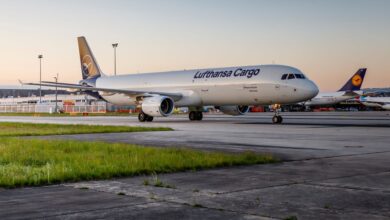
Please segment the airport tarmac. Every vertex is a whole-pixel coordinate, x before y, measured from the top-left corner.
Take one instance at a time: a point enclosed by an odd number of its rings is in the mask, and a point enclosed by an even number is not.
[[[154,177],[146,176],[100,181],[73,183],[42,187],[14,189],[0,189],[0,219],[46,218],[51,219],[109,218],[164,219],[280,219],[296,216],[300,219],[390,219],[390,112],[303,112],[301,113],[283,113],[285,124],[277,125],[271,124],[272,113],[249,114],[245,116],[233,117],[222,115],[205,115],[204,121],[190,122],[184,114],[167,118],[157,118],[151,123],[139,123],[137,117],[0,117],[0,121],[12,121],[46,123],[66,123],[122,125],[163,126],[172,127],[175,131],[163,132],[98,134],[69,135],[40,137],[51,139],[73,139],[83,141],[99,141],[133,143],[164,147],[168,146],[187,147],[205,150],[219,150],[232,152],[251,151],[271,153],[285,161],[277,164],[232,167],[193,172],[187,172],[159,175],[160,180],[176,188],[161,188],[143,185],[143,181]]]

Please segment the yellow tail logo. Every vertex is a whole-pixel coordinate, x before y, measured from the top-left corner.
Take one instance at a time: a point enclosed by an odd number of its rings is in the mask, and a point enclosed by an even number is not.
[[[354,75],[356,76],[353,76],[352,80],[352,84],[355,86],[360,86],[361,85],[363,80],[362,81],[362,77],[359,75]]]
[[[98,77],[102,74],[99,67],[86,40],[85,37],[78,37],[78,42],[80,58],[81,66],[82,73],[83,79]]]

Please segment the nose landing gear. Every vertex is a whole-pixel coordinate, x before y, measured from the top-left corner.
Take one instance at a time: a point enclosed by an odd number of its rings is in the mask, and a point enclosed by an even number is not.
[[[278,115],[274,115],[276,116],[273,116],[272,121],[274,124],[281,124],[283,120],[282,116]]]
[[[274,104],[273,106],[272,104],[272,108],[274,109],[275,114],[272,119],[272,122],[275,124],[280,124],[284,121],[283,120],[282,116],[280,116],[279,112],[281,108],[282,107],[278,104]]]

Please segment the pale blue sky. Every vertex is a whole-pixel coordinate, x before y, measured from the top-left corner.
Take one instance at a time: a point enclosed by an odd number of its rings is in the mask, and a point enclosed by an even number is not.
[[[40,52],[44,55],[43,78],[49,80],[59,71],[62,81],[75,82],[80,79],[80,71],[76,37],[81,35],[86,36],[103,71],[109,74],[113,73],[113,50],[110,43],[118,42],[118,73],[130,73],[216,67],[276,63],[290,65],[301,69],[325,91],[337,90],[359,67],[368,67],[368,74],[363,87],[379,87],[390,86],[390,0],[328,0],[324,1],[314,0],[235,0],[212,0],[116,1],[30,0],[18,0],[10,1],[0,0],[0,84],[16,84],[18,79],[29,81],[38,81],[39,68],[37,56]]]

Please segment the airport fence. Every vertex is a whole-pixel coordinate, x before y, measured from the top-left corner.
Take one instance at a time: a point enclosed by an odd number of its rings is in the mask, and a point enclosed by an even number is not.
[[[0,113],[51,113],[55,112],[55,105],[48,105],[30,104],[24,105],[26,104],[15,104],[11,105],[0,105]],[[69,113],[105,113],[107,108],[106,109],[106,105],[59,105],[58,107],[58,111]]]
[[[63,107],[63,111],[66,112],[83,113],[104,113],[107,111],[106,106],[107,105],[77,105],[73,106],[71,105],[67,105]]]

